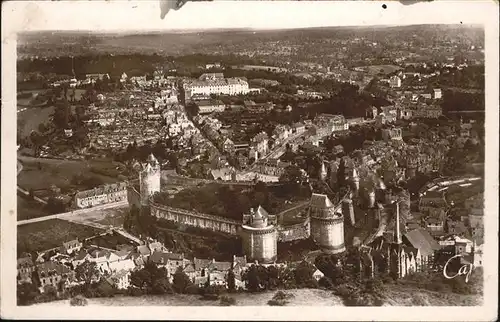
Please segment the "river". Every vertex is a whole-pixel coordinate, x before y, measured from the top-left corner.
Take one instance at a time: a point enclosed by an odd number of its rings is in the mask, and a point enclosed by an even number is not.
[[[199,295],[194,295],[176,294],[174,295],[146,295],[138,297],[124,296],[116,296],[112,298],[96,298],[88,299],[88,306],[219,306],[219,301],[211,301],[201,300]],[[299,289],[295,290],[289,290],[285,292],[294,294],[294,298],[290,299],[287,306],[343,306],[342,300],[330,291],[314,289]],[[265,292],[261,293],[244,293],[230,294],[229,296],[235,298],[237,306],[266,306],[268,301],[274,296],[275,292]],[[69,300],[63,300],[46,303],[35,304],[34,306],[48,307],[53,306],[69,306]]]

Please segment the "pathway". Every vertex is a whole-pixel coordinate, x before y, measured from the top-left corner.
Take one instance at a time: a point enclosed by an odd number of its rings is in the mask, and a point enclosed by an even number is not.
[[[128,200],[124,200],[118,202],[110,203],[89,208],[80,209],[68,212],[36,218],[25,220],[18,221],[17,224],[18,226],[32,223],[44,221],[54,219],[67,219],[65,220],[71,219],[72,216],[77,216],[85,213],[94,211],[115,208],[119,208],[128,206]]]

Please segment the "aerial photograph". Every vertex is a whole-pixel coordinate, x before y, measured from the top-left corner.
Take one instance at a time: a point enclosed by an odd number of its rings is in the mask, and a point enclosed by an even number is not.
[[[485,84],[485,27],[458,23],[454,25],[355,26],[275,29],[229,29],[176,32],[162,31],[113,32],[95,31],[38,31],[19,33],[17,45],[17,305],[50,307],[103,306],[480,306],[483,302],[482,258],[484,242]]]

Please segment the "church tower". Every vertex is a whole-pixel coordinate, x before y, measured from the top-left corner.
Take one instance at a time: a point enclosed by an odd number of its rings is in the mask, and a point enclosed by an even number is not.
[[[153,154],[150,154],[146,162],[147,163],[142,164],[142,168],[139,175],[140,185],[140,190],[141,206],[149,206],[149,198],[155,193],[160,191],[161,171],[160,166],[158,161]]]

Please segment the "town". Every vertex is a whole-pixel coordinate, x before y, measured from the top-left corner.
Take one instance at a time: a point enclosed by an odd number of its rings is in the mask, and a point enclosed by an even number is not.
[[[389,301],[392,287],[432,291],[436,302],[441,294],[481,295],[481,272],[484,241],[484,41],[481,29],[468,26],[409,26],[390,29],[331,29],[221,33],[214,38],[232,37],[233,41],[182,44],[182,50],[172,46],[171,52],[145,53],[118,46],[112,54],[106,50],[106,34],[101,43],[75,54],[64,44],[79,35],[52,34],[24,36],[18,47],[18,190],[17,296],[19,305],[70,299],[73,306],[91,299],[104,297],[189,294],[222,305],[236,305],[236,294],[278,291],[267,305],[286,305],[290,300],[286,292],[297,289],[330,290],[348,306],[380,306]],[[462,276],[447,280],[441,272],[446,264],[449,271],[470,264],[475,268],[467,283]],[[140,36],[126,36],[124,42],[137,43]],[[177,34],[161,35],[174,42]]]

